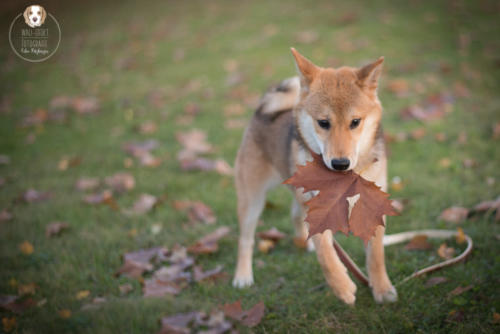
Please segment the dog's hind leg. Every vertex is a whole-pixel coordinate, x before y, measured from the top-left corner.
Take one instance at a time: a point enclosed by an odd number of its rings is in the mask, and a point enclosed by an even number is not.
[[[302,194],[296,194],[292,202],[291,211],[291,216],[295,231],[294,242],[295,245],[300,248],[305,248],[309,251],[314,251],[315,248],[312,239],[307,240],[308,234],[308,229],[304,221],[306,214],[306,208],[301,202]]]
[[[268,161],[265,160],[256,146],[251,142],[248,141],[239,151],[235,166],[236,179],[236,186],[238,201],[238,214],[240,233],[238,245],[238,254],[236,270],[232,285],[239,288],[253,285],[252,255],[253,257],[254,236],[257,223],[261,213],[264,207],[267,190],[274,185],[279,183],[280,179],[277,173]]]

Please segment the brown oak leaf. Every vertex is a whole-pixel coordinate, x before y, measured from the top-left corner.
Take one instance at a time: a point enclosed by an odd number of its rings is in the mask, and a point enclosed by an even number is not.
[[[383,215],[397,215],[389,199],[389,194],[384,192],[372,182],[368,181],[352,171],[344,172],[335,172],[327,168],[319,155],[312,153],[314,160],[303,166],[297,166],[297,172],[290,178],[283,182],[299,188],[303,188],[303,192],[320,191],[317,195],[305,203],[308,208],[306,220],[309,224],[309,237],[329,229],[334,233],[340,231],[347,235],[349,231],[363,240],[366,245],[369,240],[375,233],[376,227],[380,225],[384,226]],[[351,203],[352,209],[349,209]]]

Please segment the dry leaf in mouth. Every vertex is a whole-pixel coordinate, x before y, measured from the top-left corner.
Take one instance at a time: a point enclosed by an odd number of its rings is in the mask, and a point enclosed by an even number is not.
[[[381,190],[375,183],[368,181],[352,171],[344,172],[334,172],[325,166],[320,155],[312,153],[313,161],[308,163],[304,166],[297,166],[297,172],[290,178],[283,183],[302,188],[304,192],[319,191],[317,195],[305,203],[308,208],[306,220],[309,224],[309,237],[329,229],[334,233],[341,231],[347,235],[351,232],[362,239],[366,245],[375,232],[377,226],[384,226],[383,215],[397,215],[388,197],[389,195]]]

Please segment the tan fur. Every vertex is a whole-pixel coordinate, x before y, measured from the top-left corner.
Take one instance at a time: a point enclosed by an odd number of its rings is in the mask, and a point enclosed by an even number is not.
[[[33,28],[42,26],[44,23],[46,19],[47,14],[45,9],[42,6],[38,5],[32,5],[27,7],[23,13],[23,15],[26,24]],[[35,9],[40,12],[39,17],[39,21],[36,22],[36,25],[32,25],[34,24],[30,21],[30,16]]]
[[[360,69],[344,67],[338,69],[320,68],[292,49],[299,75],[296,79],[289,79],[266,94],[245,133],[235,164],[240,232],[237,267],[233,284],[239,288],[253,284],[252,257],[255,228],[263,208],[267,191],[293,174],[297,165],[302,165],[312,159],[310,151],[321,154],[326,166],[332,170],[332,159],[347,158],[350,162],[349,168],[386,189],[386,161],[383,140],[379,128],[383,109],[377,96],[377,83],[381,70],[382,58]],[[322,234],[312,236],[307,246],[310,250],[315,249],[326,280],[336,295],[347,304],[354,304],[356,288],[333,247],[333,235],[328,229]],[[385,228],[380,227],[366,249],[369,278],[375,300],[379,302],[397,300],[397,294],[386,273],[382,240]],[[305,246],[308,233],[307,225],[304,221],[306,209],[304,203],[314,195],[291,189],[295,195],[292,205],[292,220],[294,225],[296,244]],[[331,125],[327,131],[318,125],[318,120],[328,119]],[[351,128],[351,121],[357,117],[362,120],[357,128]],[[285,107],[294,109],[284,111]]]

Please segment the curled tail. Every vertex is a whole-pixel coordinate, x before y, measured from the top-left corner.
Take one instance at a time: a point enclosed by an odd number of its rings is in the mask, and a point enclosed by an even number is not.
[[[282,80],[279,84],[268,89],[261,99],[257,111],[260,115],[270,115],[278,112],[290,110],[294,108],[298,101],[300,92],[300,82],[298,77],[294,77]]]

